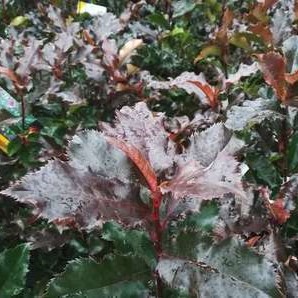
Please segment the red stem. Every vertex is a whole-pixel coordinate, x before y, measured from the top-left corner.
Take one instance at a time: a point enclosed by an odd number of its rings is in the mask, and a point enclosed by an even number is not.
[[[162,253],[162,227],[160,219],[160,207],[162,200],[162,194],[159,188],[157,190],[152,193],[153,208],[152,213],[152,220],[154,224],[154,233],[152,237],[157,255],[157,256],[158,261]],[[162,297],[162,282],[158,272],[155,272],[156,286],[156,296],[158,297]]]

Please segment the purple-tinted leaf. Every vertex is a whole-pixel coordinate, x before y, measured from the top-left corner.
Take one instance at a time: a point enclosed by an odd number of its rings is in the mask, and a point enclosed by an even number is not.
[[[158,173],[172,167],[175,154],[175,145],[169,138],[163,124],[164,118],[163,114],[153,115],[151,111],[147,107],[145,103],[137,103],[134,108],[125,107],[118,111],[116,115],[115,128],[106,123],[102,123],[103,130],[106,135],[119,139],[132,145],[137,148],[150,163],[153,169]]]
[[[279,45],[285,39],[290,36],[292,28],[291,27],[292,21],[290,15],[288,11],[285,11],[285,9],[280,8],[275,11],[275,12],[272,18],[272,23],[271,30],[273,38],[273,41],[275,45]]]
[[[220,198],[228,193],[232,193],[238,197],[244,198],[246,196],[243,190],[241,180],[241,175],[238,163],[233,156],[238,151],[243,147],[242,142],[233,137],[230,131],[225,128],[223,124],[217,124],[199,134],[197,133],[190,137],[190,144],[185,153],[177,157],[177,170],[173,179],[162,185],[162,191],[165,193],[170,192],[172,197],[168,202],[169,205],[168,212],[169,217],[179,205],[186,203],[183,209],[197,211],[200,205],[203,200],[209,200],[213,198]],[[181,199],[186,199],[186,201],[181,201]]]
[[[28,44],[24,47],[24,55],[20,58],[18,62],[18,66],[16,70],[16,73],[22,78],[27,79],[27,78],[35,67],[39,60],[39,53],[42,42],[34,38],[32,38],[28,40]]]
[[[159,90],[175,88],[175,87],[180,88],[184,90],[189,94],[194,94],[204,103],[212,106],[217,99],[217,95],[218,91],[215,87],[210,86],[206,80],[203,74],[197,75],[194,73],[188,72],[184,72],[174,79],[170,79],[169,81],[157,81],[152,79],[151,75],[143,71],[142,78],[146,83],[148,87],[154,89]]]
[[[116,41],[111,39],[105,39],[102,44],[102,48],[104,53],[103,62],[107,65],[115,69],[118,63],[118,49],[116,43]]]
[[[283,46],[283,52],[286,58],[286,69],[288,73],[292,74],[298,71],[298,36],[296,35],[297,36],[293,36],[284,41]]]
[[[102,66],[101,65],[101,61],[99,60],[95,60],[91,62],[82,62],[83,67],[84,65],[85,71],[85,72],[88,78],[93,80],[96,81],[101,81],[103,78],[103,74],[104,70]]]
[[[200,162],[200,164],[206,167],[212,163],[215,159],[218,153],[223,150],[223,149],[231,139],[232,134],[227,128],[226,130],[225,126],[221,123],[214,125],[201,133],[196,133],[190,137],[190,145],[187,149],[186,156],[187,160],[195,160]]]
[[[251,75],[255,73],[259,70],[259,66],[257,62],[255,62],[250,65],[245,64],[241,63],[237,72],[233,74],[229,74],[228,78],[225,83],[229,83],[234,84],[238,82],[241,78],[250,76]]]
[[[222,273],[202,262],[193,262],[186,260],[175,258],[161,258],[156,270],[157,270],[161,278],[165,284],[174,289],[180,290],[187,297],[203,297],[226,298],[231,297],[231,292],[234,297],[250,297],[267,298],[269,297],[266,292],[250,283],[248,283],[232,275]]]
[[[231,155],[224,151],[223,151],[218,154],[216,158],[210,166],[205,167],[195,160],[192,160],[185,162],[181,159],[178,164],[178,171],[174,178],[165,185],[161,186],[164,192],[171,192],[175,201],[185,198],[191,198],[195,199],[193,207],[190,207],[197,211],[202,200],[209,200],[213,198],[219,198],[228,193],[232,193],[243,198],[245,197],[245,193],[242,187],[241,176],[238,169],[239,164]]]
[[[285,117],[276,110],[276,102],[271,100],[267,100],[260,98],[253,101],[247,100],[243,102],[242,106],[234,106],[228,111],[227,116],[228,118],[225,124],[228,128],[235,131],[239,131],[244,129],[255,124],[261,123],[264,119],[279,119],[281,120]]]
[[[111,13],[107,13],[105,14],[97,17],[93,19],[92,25],[89,26],[89,28],[93,33],[95,36],[97,41],[100,42],[123,29],[120,23],[119,19],[115,18],[117,17]]]
[[[79,225],[86,228],[91,228],[99,224],[103,221],[113,219],[127,225],[133,225],[144,222],[149,218],[150,209],[139,200],[139,189],[134,183],[134,172],[130,162],[122,152],[108,144],[102,135],[95,131],[88,131],[75,136],[69,147],[70,161],[66,163],[56,160],[50,162],[38,171],[27,175],[2,193],[13,197],[19,201],[33,204],[37,209],[39,215],[51,221],[65,222],[74,221]]]
[[[47,14],[48,18],[52,21],[53,25],[63,30],[67,29],[66,28],[66,25],[64,20],[61,14],[61,9],[58,8],[51,5],[50,5],[47,10]]]

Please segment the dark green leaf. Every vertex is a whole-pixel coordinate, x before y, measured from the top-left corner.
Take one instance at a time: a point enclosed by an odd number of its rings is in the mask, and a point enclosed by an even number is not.
[[[70,297],[84,297],[88,298],[109,297],[147,297],[148,291],[141,281],[147,282],[150,278],[150,270],[144,262],[139,258],[135,256],[129,257],[116,256],[104,259],[102,262],[98,263],[90,259],[75,260],[68,264],[64,272],[52,280],[49,284],[45,298]]]
[[[109,222],[104,225],[103,229],[102,238],[106,240],[115,242],[116,249],[123,253],[130,253],[132,252],[145,261],[150,268],[155,268],[156,264],[156,256],[155,251],[153,245],[148,236],[145,232],[137,230],[127,230],[123,228],[117,224],[112,222]]]
[[[26,275],[28,271],[29,259],[29,245],[23,244],[14,248],[6,250],[0,254],[0,298],[9,298],[20,293],[25,285],[25,281]]]

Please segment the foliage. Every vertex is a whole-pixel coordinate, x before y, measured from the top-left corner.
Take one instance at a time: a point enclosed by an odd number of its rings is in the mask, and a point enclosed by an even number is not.
[[[107,8],[108,12],[98,16],[75,13],[76,3],[59,1],[2,1],[0,28],[0,174],[1,212],[0,297],[230,297],[231,292],[238,297],[295,297],[298,284],[297,199],[298,193],[297,112],[298,64],[297,31],[298,5],[294,0],[270,1],[153,1],[119,1],[92,1]]]

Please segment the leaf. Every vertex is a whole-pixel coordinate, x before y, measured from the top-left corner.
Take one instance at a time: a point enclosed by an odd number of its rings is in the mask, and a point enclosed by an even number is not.
[[[203,48],[195,59],[194,62],[195,64],[201,60],[206,58],[210,56],[216,56],[220,57],[222,52],[221,53],[221,48],[217,45],[208,45]]]
[[[203,297],[226,298],[231,297],[231,292],[234,297],[243,297],[247,298],[251,297],[271,297],[257,288],[228,275],[223,274],[214,269],[209,267],[202,263],[198,263],[187,261],[180,259],[170,259],[162,258],[157,266],[157,270],[163,281],[172,288],[178,289],[191,297]]]
[[[10,25],[16,27],[20,27],[25,24],[28,20],[26,16],[19,16],[15,17],[11,22]]]
[[[284,207],[284,203],[283,199],[276,199],[275,201],[270,204],[270,209],[271,213],[278,224],[283,224],[290,218],[290,214]]]
[[[200,133],[194,133],[190,138],[190,144],[187,149],[186,156],[187,160],[191,160],[191,159],[199,161],[202,165],[206,167],[210,165],[216,158],[219,152],[223,150],[226,145],[227,145],[231,138],[232,134],[222,123],[217,123],[212,126],[204,131]]]
[[[269,159],[269,158],[265,156],[262,154],[255,152],[249,152],[246,157],[246,161],[249,167],[252,171],[254,175],[258,182],[267,185],[272,189],[279,187],[282,181],[280,174],[276,168]]]
[[[108,144],[100,133],[95,131],[87,131],[74,137],[69,147],[70,162],[64,162],[57,160],[51,161],[37,172],[29,174],[6,190],[1,194],[9,195],[22,202],[33,204],[41,216],[51,221],[55,221],[62,224],[75,222],[79,226],[90,228],[100,224],[102,220],[115,220],[127,225],[145,222],[149,217],[150,209],[139,200],[139,187],[135,185],[136,176],[129,161],[122,152]]]
[[[128,254],[133,252],[135,255],[145,261],[150,268],[154,269],[156,265],[156,254],[152,243],[148,235],[144,231],[136,230],[132,230],[124,229],[115,223],[109,222],[104,224],[102,234],[102,239],[109,241],[113,241],[117,250],[123,254]]]
[[[255,73],[259,70],[259,66],[257,62],[255,62],[250,65],[248,65],[241,63],[237,72],[233,74],[229,74],[228,79],[224,82],[227,84],[234,84],[241,80],[240,79],[244,77],[248,77]]]
[[[289,298],[296,298],[297,296],[298,280],[297,273],[294,272],[294,271],[287,269],[285,273],[285,281],[287,289],[287,294]]]
[[[24,288],[26,275],[28,271],[29,261],[29,246],[25,244],[21,244],[14,248],[6,250],[0,253],[0,296],[4,298],[9,298],[16,295],[20,294]]]
[[[106,257],[102,262],[98,263],[91,259],[81,259],[70,262],[63,273],[56,277],[49,283],[45,298],[51,298],[62,297],[66,298],[75,297],[86,297],[90,298],[105,297],[148,297],[148,290],[141,281],[146,281],[150,279],[150,270],[144,262],[139,258],[135,256],[129,256],[125,257],[121,256],[116,256],[112,257]]]
[[[280,189],[278,194],[275,196],[275,200],[274,201],[270,201],[268,207],[273,217],[278,224],[284,224],[290,217],[290,213],[295,209],[296,205],[295,201],[298,195],[298,176],[296,175],[292,175],[289,180],[282,185]]]
[[[193,3],[193,1],[185,0],[178,0],[180,1],[175,1],[173,4],[173,10],[174,10],[173,14],[173,18],[181,17],[182,16],[192,11],[197,5],[196,3]]]
[[[242,106],[232,106],[230,110],[228,110],[227,115],[227,121],[225,122],[225,126],[230,129],[235,131],[239,131],[252,126],[260,123],[266,119],[278,119],[282,120],[283,116],[277,110],[277,106],[276,102],[260,98],[253,101],[247,100],[243,102]]]
[[[284,10],[283,8],[278,8],[280,9],[276,9],[276,10],[271,20],[272,20],[271,30],[274,44],[278,45],[288,37],[291,33],[292,27],[291,29],[292,21],[289,12]]]
[[[175,87],[180,88],[184,90],[189,94],[194,93],[202,102],[211,106],[214,107],[218,104],[217,99],[219,91],[216,87],[211,86],[205,79],[203,74],[197,75],[194,73],[188,72],[184,72],[174,79],[170,79],[169,81],[157,81],[153,80],[149,75],[143,74],[143,78],[149,88],[160,90],[165,89],[171,89]]]
[[[39,53],[42,42],[34,38],[30,38],[27,43],[27,46],[24,47],[24,55],[20,58],[18,62],[18,66],[16,70],[16,74],[23,80],[26,82],[28,81],[28,78],[31,74],[39,60]]]
[[[289,141],[288,148],[287,147],[288,152],[287,156],[288,160],[288,164],[291,171],[295,171],[298,167],[298,134],[296,131],[291,137]]]
[[[274,90],[277,96],[281,101],[285,101],[287,96],[287,89],[285,77],[286,67],[284,58],[279,54],[275,52],[268,52],[270,53],[262,54],[258,55],[259,58],[261,71],[263,72],[264,79],[268,85],[270,85]]]
[[[252,249],[248,247],[241,241],[237,240],[236,237],[224,240],[219,243],[215,243],[212,234],[207,234],[198,227],[187,227],[183,226],[175,235],[175,240],[168,244],[166,248],[166,253],[174,256],[178,258],[190,260],[213,268],[217,271],[231,277],[263,292],[272,297],[280,297],[280,285],[278,282],[280,273],[274,268],[278,265],[265,257],[265,256],[258,254]]]
[[[137,103],[134,108],[124,107],[119,111],[116,112],[116,120],[113,127],[106,123],[102,123],[103,131],[105,135],[122,141],[136,148],[141,153],[144,158],[148,160],[151,166],[156,173],[159,173],[172,167],[174,161],[175,151],[176,150],[174,142],[170,140],[168,134],[165,130],[163,123],[164,118],[163,114],[153,115],[147,107],[145,103]]]
[[[291,36],[291,37],[284,41],[282,47],[283,52],[287,62],[286,65],[287,63],[286,69],[287,67],[287,73],[292,74],[296,73],[298,70],[298,36]]]
[[[20,84],[20,80],[19,79],[13,70],[11,70],[11,69],[0,66],[0,74],[4,75],[5,76],[13,82],[13,83]]]
[[[142,39],[132,39],[125,43],[125,45],[120,49],[119,54],[119,63],[122,64],[133,54],[134,50],[135,50],[140,47],[144,44]]]
[[[233,193],[242,198],[245,198],[245,194],[243,188],[242,189],[241,175],[238,171],[238,162],[230,155],[223,151],[218,154],[218,155],[211,165],[207,167],[203,167],[199,162],[195,160],[189,161],[185,164],[181,162],[178,165],[178,171],[172,180],[166,184],[161,186],[164,193],[171,192],[174,200],[173,205],[178,204],[177,200],[185,198],[191,198],[190,208],[194,211],[198,210],[198,209],[202,200],[210,200],[213,198],[220,198],[229,193]]]
[[[190,145],[184,154],[178,158],[178,168],[174,177],[165,184],[161,185],[163,192],[171,192],[173,196],[170,210],[174,210],[179,203],[179,199],[186,198],[190,198],[188,209],[198,210],[202,200],[210,200],[213,198],[219,198],[228,193],[234,193],[242,198],[245,197],[241,181],[241,175],[238,171],[238,162],[234,159],[233,154],[240,149],[241,145],[233,138],[231,138],[231,133],[221,124],[217,124],[206,130],[200,134],[196,134],[190,137]],[[229,140],[231,142],[228,146]]]
[[[140,151],[134,147],[118,140],[117,139],[108,137],[107,139],[109,143],[113,145],[123,151],[131,160],[136,166],[140,171],[145,179],[151,191],[153,192],[157,191],[157,178],[153,170],[148,162],[142,155]]]
[[[106,13],[101,16],[96,16],[98,17],[93,18],[92,24],[88,26],[89,30],[95,35],[97,42],[100,42],[123,29],[121,24],[119,20],[114,14],[110,13]]]
[[[250,25],[248,28],[251,32],[261,37],[262,40],[267,44],[273,44],[273,38],[272,33],[268,25],[264,24],[260,22],[260,23]]]

